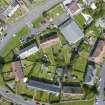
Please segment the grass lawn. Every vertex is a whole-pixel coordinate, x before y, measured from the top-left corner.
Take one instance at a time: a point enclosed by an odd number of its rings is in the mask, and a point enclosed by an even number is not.
[[[8,6],[11,1],[12,0],[0,0],[0,8],[3,7]]]
[[[55,65],[55,62],[52,49],[50,46],[49,48],[43,49],[43,51],[47,56],[48,54],[48,57],[52,65]]]
[[[48,102],[49,94],[50,93],[46,92],[35,90],[34,93],[35,99],[43,102]]]
[[[61,103],[55,104],[51,104],[54,105],[93,105],[94,101],[93,100],[92,101],[88,101],[84,102],[86,101],[81,102],[83,101],[75,102],[65,103],[59,104]]]
[[[81,27],[79,28],[83,28],[83,26],[85,23],[85,18],[80,14],[75,16],[74,15],[74,19],[76,23]]]
[[[83,79],[84,74],[86,65],[87,63],[88,58],[90,51],[90,47],[89,46],[84,44],[82,47],[82,50],[79,56],[75,58],[74,57],[73,66],[73,72],[72,73],[78,77],[76,78],[80,81],[84,80]]]
[[[43,19],[43,17],[41,16],[39,17],[32,22],[34,28],[39,28],[41,26],[41,22]]]
[[[11,50],[17,46],[20,46],[21,45],[20,40],[21,37],[27,35],[29,31],[28,27],[23,27],[16,35],[16,36],[11,39],[2,51],[0,51],[0,56],[4,57],[8,54],[9,54]]]
[[[26,87],[26,84],[19,82],[18,81],[16,88],[15,87],[15,92],[18,94],[24,94],[30,97],[33,97],[34,93],[34,91]]]
[[[61,15],[65,12],[64,8],[62,4],[59,4],[55,6],[47,12],[47,13],[49,17],[49,18],[53,18],[53,19]]]

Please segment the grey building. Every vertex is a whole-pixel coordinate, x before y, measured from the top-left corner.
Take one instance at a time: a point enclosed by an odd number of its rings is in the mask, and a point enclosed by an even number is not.
[[[81,84],[76,83],[78,84],[71,84],[66,86],[65,84],[63,87],[63,95],[68,96],[82,96],[83,95],[83,91],[80,85]]]
[[[79,27],[73,20],[69,18],[70,19],[68,19],[60,25],[59,24],[59,28],[62,33],[66,39],[70,44],[75,43],[79,40],[84,37],[83,31],[79,28]]]
[[[88,65],[87,70],[87,72],[85,78],[85,84],[90,85],[94,85],[94,82],[96,74],[96,69],[95,65]]]
[[[35,89],[43,91],[47,91],[49,93],[54,93],[59,94],[60,92],[60,87],[54,84],[51,84],[40,81],[32,80],[30,80],[27,85],[27,87],[32,88],[30,89]]]

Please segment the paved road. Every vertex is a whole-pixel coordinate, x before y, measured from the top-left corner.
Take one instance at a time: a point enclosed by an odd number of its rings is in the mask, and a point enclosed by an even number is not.
[[[102,66],[101,76],[100,77],[98,89],[99,94],[98,95],[96,98],[96,100],[95,105],[105,105],[105,103],[104,98],[105,100],[104,95],[105,81],[105,61]]]
[[[27,24],[30,24],[33,20],[43,14],[42,13],[42,12],[48,10],[49,9],[60,2],[65,1],[63,0],[46,0],[44,3],[36,7],[29,11],[29,13],[19,21],[13,24],[8,24],[7,27],[7,31],[6,29],[7,35],[2,42],[1,40],[0,43],[0,50],[6,45],[11,38],[13,34],[17,33],[19,30]]]
[[[37,102],[34,101],[28,101],[24,100],[24,98],[22,96],[13,94],[13,93],[6,88],[0,88],[0,95],[1,95],[7,100],[15,104],[24,105],[37,105],[35,103]],[[49,105],[48,103],[40,103],[42,104]]]

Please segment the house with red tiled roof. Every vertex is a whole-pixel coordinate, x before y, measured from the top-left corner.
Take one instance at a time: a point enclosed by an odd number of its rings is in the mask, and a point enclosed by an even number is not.
[[[21,61],[16,61],[12,63],[12,70],[15,77],[16,82],[17,81],[20,81],[24,79],[24,75],[22,69]]]
[[[56,35],[49,35],[49,36],[41,38],[40,43],[40,47],[43,48],[47,48],[60,42],[60,40],[58,36]]]
[[[79,6],[79,2],[78,4],[76,0],[65,0],[63,3],[65,8],[71,16],[72,16],[76,15],[82,11],[82,9],[80,5]]]

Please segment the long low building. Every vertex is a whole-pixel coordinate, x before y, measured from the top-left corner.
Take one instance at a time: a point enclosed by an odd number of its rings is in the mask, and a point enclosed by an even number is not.
[[[43,91],[47,91],[48,93],[52,93],[59,94],[60,92],[60,87],[54,84],[51,84],[39,81],[34,80],[30,80],[27,85],[27,87],[32,88],[30,89],[35,89]]]
[[[24,48],[24,49],[21,50],[18,57],[21,59],[22,59],[26,58],[35,53],[38,51],[39,51],[39,50],[36,44],[33,44],[29,46]]]

